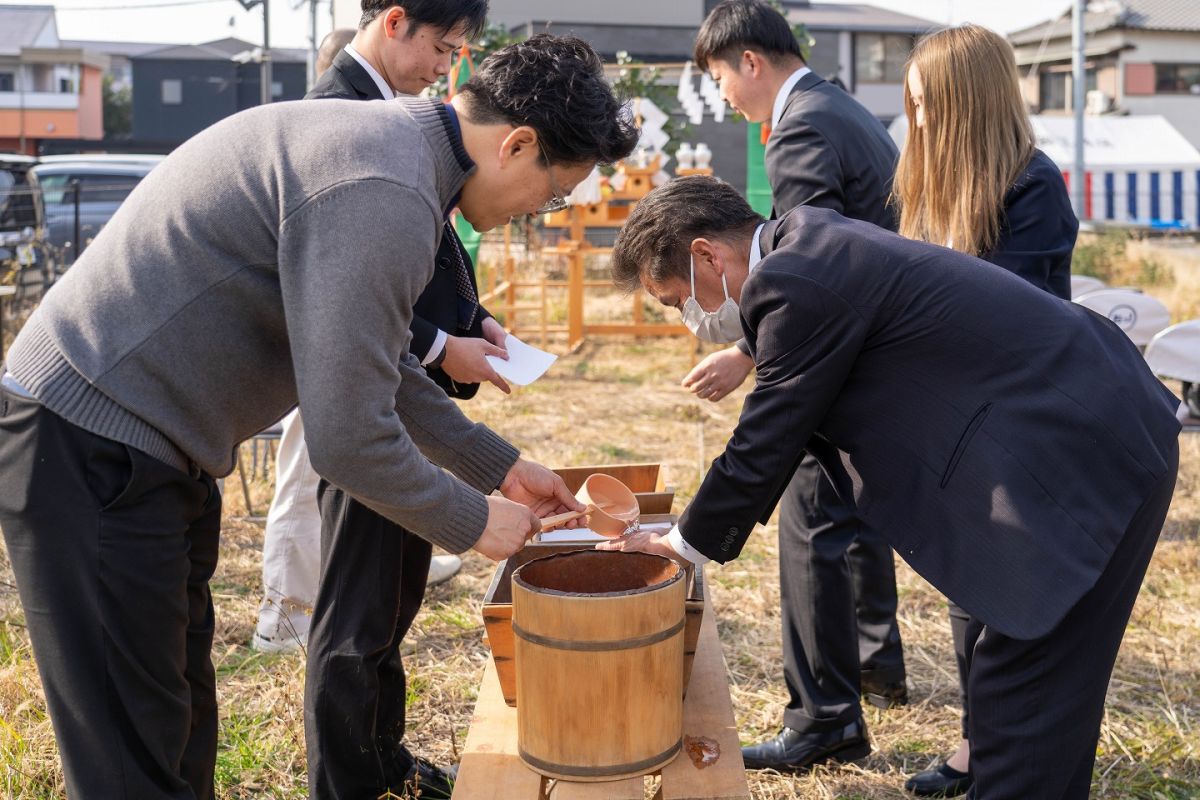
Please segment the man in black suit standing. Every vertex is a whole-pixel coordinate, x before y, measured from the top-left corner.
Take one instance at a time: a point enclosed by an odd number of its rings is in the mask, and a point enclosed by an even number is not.
[[[1149,371],[1140,353],[1109,320],[1040,290],[1005,270],[964,254],[908,239],[825,209],[799,207],[767,223],[731,188],[709,178],[672,181],[641,200],[622,230],[613,251],[613,279],[627,289],[643,288],[665,305],[680,308],[692,329],[741,327],[758,371],[734,434],[670,534],[635,533],[603,546],[725,562],[738,556],[755,523],[767,521],[805,447],[846,479],[835,484],[917,572],[986,626],[974,650],[968,700],[974,796],[994,800],[1087,798],[1107,686],[1121,639],[1172,498],[1178,462],[1178,401]]]
[[[871,703],[883,707],[906,702],[904,657],[896,616],[897,598],[892,550],[880,534],[862,522],[852,502],[839,496],[812,456],[800,460],[781,502],[779,536],[784,672],[789,695],[781,732],[771,740],[743,748],[745,763],[752,768],[799,769],[830,759],[853,760],[870,752],[859,699],[860,691]],[[888,202],[898,151],[880,122],[855,100],[808,69],[788,23],[774,8],[759,0],[726,0],[712,9],[696,40],[695,59],[719,84],[723,98],[749,120],[771,124],[764,160],[772,190],[773,218],[797,206],[821,206],[892,231],[898,223]],[[683,381],[699,397],[717,402],[745,380],[754,364],[745,340],[705,358]]]
[[[372,575],[375,562],[402,564],[400,583],[384,583],[364,593],[362,587],[324,583],[314,605],[306,685],[306,736],[311,790],[320,797],[376,796],[385,786],[418,785],[424,798],[449,797],[450,779],[441,769],[410,754],[402,743],[405,715],[405,675],[398,647],[422,604],[431,562],[431,544],[381,516],[337,488],[321,480],[321,569],[340,568]],[[360,27],[351,42],[337,54],[305,99],[381,100],[420,92],[449,72],[452,56],[486,25],[487,0],[363,0]],[[503,354],[505,330],[478,302],[476,278],[469,256],[447,217],[432,279],[414,306],[410,350],[421,359],[429,376],[453,398],[470,399],[484,379],[506,392],[509,388],[484,357]]]

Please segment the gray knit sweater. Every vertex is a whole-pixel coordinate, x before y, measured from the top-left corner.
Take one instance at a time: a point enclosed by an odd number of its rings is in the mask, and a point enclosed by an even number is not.
[[[496,487],[517,457],[516,450],[485,427],[470,422],[407,354],[412,306],[432,274],[445,209],[473,168],[441,102],[415,99],[371,102],[341,101],[279,103],[246,111],[220,122],[185,143],[146,178],[31,317],[9,352],[8,370],[50,410],[91,432],[135,447],[183,470],[193,465],[217,476],[233,471],[235,445],[273,423],[299,402],[313,466],[319,474],[383,515],[455,553],[473,546],[487,522],[487,504],[482,494]],[[443,466],[471,485],[465,485],[433,465]]]

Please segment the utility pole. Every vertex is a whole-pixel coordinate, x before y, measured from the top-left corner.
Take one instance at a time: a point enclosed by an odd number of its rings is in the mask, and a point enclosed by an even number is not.
[[[270,50],[269,25],[269,0],[261,0],[264,28],[262,57],[260,65],[261,95],[261,104],[266,105],[272,102],[272,68]]]
[[[264,105],[269,104],[272,100],[272,73],[270,55],[269,20],[269,0],[238,0],[239,4],[248,11],[261,4],[263,11],[263,41],[260,62],[260,103]]]
[[[1086,0],[1074,0],[1072,20],[1072,73],[1074,132],[1074,161],[1072,169],[1071,193],[1072,203],[1077,217],[1082,219],[1085,212],[1084,118],[1086,87],[1086,71],[1084,58],[1085,42],[1084,20]]]
[[[316,64],[318,44],[317,13],[317,8],[318,0],[309,0],[310,18],[310,45],[308,57],[308,85],[310,89],[315,83],[318,76],[316,74]]]

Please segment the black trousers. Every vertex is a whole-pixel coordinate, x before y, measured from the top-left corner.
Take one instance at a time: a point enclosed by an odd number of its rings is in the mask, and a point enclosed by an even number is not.
[[[881,682],[902,682],[905,678],[903,652],[896,616],[897,600],[893,550],[883,538],[860,521],[852,502],[842,500],[814,457],[805,454],[780,501],[779,545],[784,672],[790,699],[784,713],[784,725],[803,732],[836,729],[860,717],[860,671]]]
[[[431,557],[430,543],[355,501],[342,491],[321,480],[318,499],[322,517],[321,576],[310,627],[305,692],[305,729],[310,796],[315,800],[376,798],[390,790],[396,795],[413,761],[402,742],[405,729],[406,680],[399,647],[422,604]]]
[[[46,410],[40,403],[0,389],[0,519],[54,729],[69,796],[88,799],[203,800],[214,797],[213,781],[217,744],[217,713],[214,669],[210,657],[215,617],[208,583],[217,563],[221,508],[219,494],[210,475],[184,473],[126,445],[91,434]]]
[[[970,759],[976,783],[969,796],[978,800],[1083,800],[1088,797],[1107,688],[1123,634],[1168,510],[1175,483],[1176,450],[1170,470],[1135,515],[1098,581],[1047,635],[1033,640],[1015,640],[985,626],[975,645],[968,680]]]
[[[962,738],[967,739],[969,732],[969,708],[968,679],[975,646],[984,629],[982,623],[952,601],[948,601],[948,612],[960,686],[961,722]]]

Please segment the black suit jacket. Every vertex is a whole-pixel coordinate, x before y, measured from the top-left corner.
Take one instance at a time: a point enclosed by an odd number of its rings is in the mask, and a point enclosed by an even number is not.
[[[445,232],[436,255],[434,275],[413,307],[410,351],[419,358],[424,358],[432,346],[440,329],[454,335],[482,336],[482,322],[489,314],[481,306],[470,329],[459,330],[459,300],[456,281],[457,249],[466,263],[472,285],[476,286],[474,270],[469,256],[451,227],[445,225]],[[329,69],[321,76],[305,98],[310,99],[332,98],[339,99],[380,100],[384,98],[373,79],[350,54],[343,49],[335,57]],[[479,384],[458,384],[441,370],[427,368],[427,374],[453,397],[468,399],[476,395]]]
[[[878,119],[847,93],[810,72],[798,82],[788,97],[779,123],[772,130],[765,147],[765,165],[772,192],[773,206],[772,217],[778,217],[796,206],[810,205],[833,209],[844,216],[869,222],[890,230],[897,230],[897,219],[889,200],[898,154],[896,146]]]
[[[1150,372],[1140,354],[1118,327],[1099,315],[1043,292],[1003,268],[944,248],[913,241],[825,209],[801,207],[766,225],[759,240],[766,255],[742,287],[742,325],[759,372],[732,437],[679,522],[685,540],[718,562],[736,557],[756,521],[766,522],[805,445],[826,465],[839,460],[848,472],[838,490],[852,493],[863,521],[882,533],[913,568],[969,613],[1008,636],[1029,639],[1046,634],[1095,582],[1152,486],[1168,470],[1167,457],[1180,428],[1173,414],[1179,402]]]
[[[1064,180],[1057,166],[1041,150],[1036,150],[1030,163],[1005,196],[1002,220],[997,242],[992,251],[981,256],[985,260],[1007,269],[1035,286],[1070,301],[1070,264],[1078,230],[1078,221],[1072,209]]]

